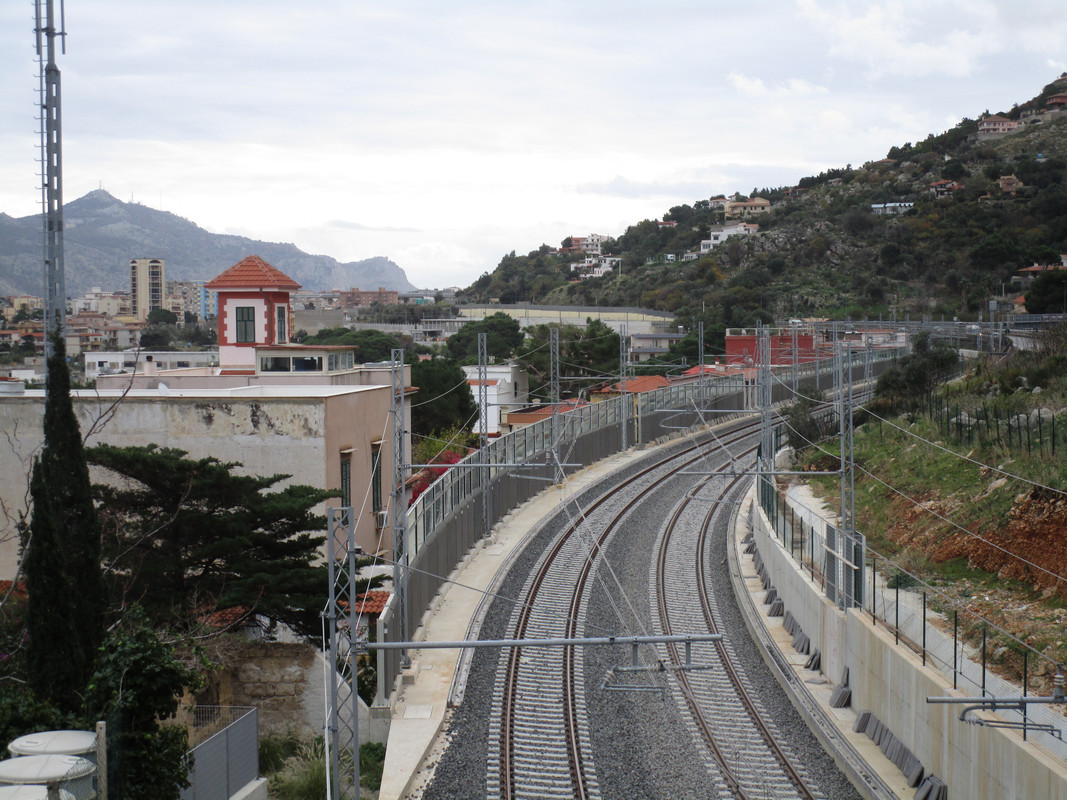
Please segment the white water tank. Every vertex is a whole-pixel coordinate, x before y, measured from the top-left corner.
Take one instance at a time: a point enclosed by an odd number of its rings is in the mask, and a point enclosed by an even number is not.
[[[89,800],[95,795],[92,779],[97,767],[92,761],[75,755],[49,754],[51,755],[29,755],[16,757],[0,762],[0,783],[17,786],[54,787],[67,790],[76,800]]]
[[[40,732],[22,736],[10,743],[8,749],[13,756],[43,755],[75,755],[87,758],[95,763],[96,757],[97,736],[94,732],[75,730],[57,730]]]
[[[46,786],[38,785],[23,785],[21,786],[0,786],[0,800],[48,800],[48,790]],[[58,794],[59,800],[77,800],[74,795],[64,789],[59,789]]]

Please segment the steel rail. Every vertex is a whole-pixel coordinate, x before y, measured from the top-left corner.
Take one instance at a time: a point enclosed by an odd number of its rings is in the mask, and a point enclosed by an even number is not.
[[[514,739],[515,735],[515,700],[518,689],[521,648],[515,647],[508,654],[502,703],[501,794],[507,800],[516,800]],[[575,671],[575,647],[567,647],[564,651],[564,678],[563,685],[566,743],[573,784],[573,796],[584,800],[589,796],[586,776],[582,764],[580,725],[577,710]],[[684,459],[683,467],[698,462],[706,456],[702,449],[710,442],[720,446],[742,440],[751,434],[751,429],[758,427],[758,423],[742,419],[728,433],[729,441],[718,440],[709,434],[697,436],[695,441],[680,452],[661,458],[615,485],[586,506],[585,515],[604,505],[623,487],[630,486],[672,462]],[[566,614],[566,637],[572,638],[579,619],[586,584],[599,549],[629,511],[670,476],[668,475],[641,490],[638,496],[626,502],[605,527],[590,549],[571,594]],[[534,577],[521,605],[515,628],[515,638],[525,638],[535,601],[552,566],[581,523],[579,519],[569,523],[562,533],[557,537]],[[699,451],[697,456],[687,457],[695,451]]]

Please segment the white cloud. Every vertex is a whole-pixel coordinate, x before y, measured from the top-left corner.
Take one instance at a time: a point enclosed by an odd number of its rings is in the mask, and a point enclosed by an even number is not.
[[[802,176],[883,156],[889,147],[944,130],[960,118],[1028,99],[1063,69],[1067,24],[1062,2],[1022,0],[1009,7],[989,0],[889,1],[876,6],[835,0],[799,0],[794,6],[725,7],[696,0],[667,0],[655,6],[594,0],[532,0],[522,5],[418,0],[388,5],[361,0],[313,8],[278,2],[183,0],[99,0],[68,9],[68,53],[59,60],[63,71],[66,196],[70,200],[102,184],[118,197],[156,204],[214,230],[236,230],[259,239],[286,240],[345,261],[387,254],[409,271],[414,283],[467,283],[512,249],[523,252],[579,232],[621,233],[625,226],[710,194],[795,183]],[[32,9],[9,3],[0,8],[0,212],[29,215],[37,206]]]
[[[759,78],[750,77],[737,72],[729,72],[726,78],[737,91],[745,95],[759,97],[791,97],[798,98],[824,94],[828,92],[827,88],[799,78],[788,78],[776,87],[769,87]]]

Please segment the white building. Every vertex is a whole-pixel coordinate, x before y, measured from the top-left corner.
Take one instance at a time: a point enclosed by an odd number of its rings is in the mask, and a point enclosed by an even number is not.
[[[503,432],[501,423],[502,415],[522,407],[528,402],[529,389],[528,374],[516,364],[510,363],[499,365],[488,365],[486,371],[486,398],[488,405],[486,416],[486,428],[489,436],[496,436]],[[478,365],[462,367],[467,377],[475,401],[479,406],[479,412],[483,413],[480,400]],[[473,430],[480,431],[477,424]]]
[[[700,248],[701,253],[707,253],[733,236],[746,236],[757,232],[759,228],[757,224],[739,222],[721,226],[713,226],[710,230],[709,238],[701,241]]]

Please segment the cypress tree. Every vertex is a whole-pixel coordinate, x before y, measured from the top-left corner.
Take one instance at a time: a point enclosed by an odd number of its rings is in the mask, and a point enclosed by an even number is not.
[[[54,352],[49,360],[44,419],[44,445],[35,462],[31,478],[32,511],[24,543],[25,555],[24,568],[28,593],[27,624],[29,635],[27,656],[30,685],[39,698],[49,701],[64,711],[75,711],[81,707],[81,696],[92,674],[93,664],[103,633],[104,592],[100,563],[100,527],[94,504],[81,435],[70,395],[70,378],[62,338],[53,338]]]

